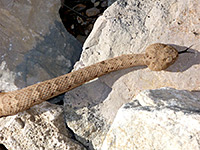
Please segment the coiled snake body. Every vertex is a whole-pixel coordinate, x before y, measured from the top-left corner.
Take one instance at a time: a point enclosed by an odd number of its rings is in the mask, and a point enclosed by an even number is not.
[[[28,109],[32,106],[38,104],[42,102],[58,95],[64,93],[89,81],[97,77],[99,77],[110,72],[135,66],[146,65],[152,70],[157,71],[163,70],[167,68],[175,62],[178,57],[178,51],[174,48],[168,45],[158,43],[150,45],[146,49],[145,54],[129,54],[120,56],[97,63],[92,65],[64,75],[60,76],[56,78],[35,84],[19,90],[4,93],[0,93],[0,117],[15,114],[24,110]]]

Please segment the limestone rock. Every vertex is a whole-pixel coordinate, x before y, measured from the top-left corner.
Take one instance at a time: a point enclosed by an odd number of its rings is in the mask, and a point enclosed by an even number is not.
[[[180,150],[187,149],[198,150],[200,145],[199,146],[200,138],[200,101],[199,97],[195,96],[190,92],[166,88],[155,90],[149,90],[142,92],[132,101],[124,105],[119,110],[102,146],[102,150],[121,150],[119,149],[128,150],[132,149],[149,150],[157,149],[168,150],[173,149]]]
[[[15,77],[15,73],[11,71],[7,68],[6,62],[2,62],[2,64],[0,66],[0,86],[1,92],[12,91],[17,90],[17,87],[14,83]]]
[[[65,104],[64,102],[65,117],[66,123],[70,129],[72,129],[75,134],[77,140],[84,144],[83,145],[87,146],[92,150],[102,145],[103,140],[109,128],[109,124],[99,113],[95,110],[99,109],[95,107],[96,103],[101,103],[108,95],[111,90],[109,87],[97,80],[93,82],[90,82],[84,85],[66,93],[64,98]]]
[[[0,141],[7,149],[24,150],[28,150],[32,149],[36,150],[47,149],[51,150],[55,149],[59,150],[68,149],[75,149],[80,150],[85,148],[75,141],[71,139],[73,137],[70,133],[66,128],[64,122],[63,112],[61,107],[47,102],[43,102],[43,103],[35,106],[26,111],[19,113],[16,115],[5,117],[0,118]]]
[[[112,122],[119,108],[124,104],[128,102],[141,91],[148,89],[156,89],[162,87],[169,87],[183,90],[196,91],[196,94],[200,96],[200,43],[200,27],[199,29],[200,23],[199,19],[200,13],[200,1],[188,0],[179,1],[173,0],[162,0],[158,1],[150,0],[125,0],[121,1],[119,0],[112,4],[96,22],[92,31],[85,43],[83,47],[83,52],[80,59],[75,68],[76,69],[93,64],[97,62],[123,54],[134,53],[143,53],[148,45],[154,43],[158,42],[172,45],[180,51],[193,44],[190,50],[195,53],[182,54],[175,63],[171,67],[164,71],[152,71],[145,67],[136,67],[111,73],[87,84],[87,89],[85,89],[85,85],[66,94],[66,96],[72,98],[65,100],[67,113],[71,109],[75,110],[74,115],[80,116],[92,111],[95,117],[99,116],[100,120],[104,120],[104,127],[98,127],[104,129],[108,129]],[[91,129],[81,125],[84,121],[84,124],[90,123],[89,119],[79,117],[77,120],[70,121],[70,117],[67,118],[67,123],[74,132],[83,139],[88,139],[95,149],[98,149],[103,140],[107,130],[103,131],[95,130],[97,131],[91,133]],[[95,137],[93,136],[89,137],[84,135],[89,135],[91,134],[99,135]],[[80,99],[77,99],[77,92],[80,96]],[[86,103],[82,106],[82,100]],[[76,126],[80,126],[77,131]],[[101,83],[100,86],[95,83]],[[95,93],[98,96],[94,98]],[[88,112],[84,112],[83,110],[88,110]],[[71,105],[68,106],[69,100]],[[103,90],[106,86],[105,92]],[[102,91],[104,94],[100,95]]]
[[[14,73],[14,83],[17,87],[21,88],[35,83],[55,77],[66,73],[71,70],[73,65],[77,60],[81,51],[81,44],[73,37],[67,32],[63,25],[61,21],[58,13],[60,5],[60,0],[37,0],[21,1],[11,0],[7,1],[3,0],[0,0],[0,65],[6,64],[8,69]]]

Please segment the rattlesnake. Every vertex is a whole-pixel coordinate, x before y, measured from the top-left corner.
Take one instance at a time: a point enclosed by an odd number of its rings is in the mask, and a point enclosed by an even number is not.
[[[179,54],[187,51],[187,50],[179,52],[171,46],[159,43],[155,43],[147,47],[145,54],[129,54],[120,56],[103,61],[86,67],[59,77],[32,85],[12,92],[0,93],[0,117],[15,114],[24,110],[28,109],[32,106],[38,104],[42,102],[58,95],[64,93],[89,81],[93,79],[101,76],[110,72],[135,66],[145,65],[149,67],[151,70],[156,71],[164,70],[174,63],[177,59]]]

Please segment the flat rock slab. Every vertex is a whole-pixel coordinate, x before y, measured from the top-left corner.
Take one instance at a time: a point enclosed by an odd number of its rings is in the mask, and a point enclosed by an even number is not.
[[[82,49],[80,43],[72,36],[67,32],[62,23],[59,16],[60,0],[49,0],[51,1],[39,0],[20,1],[12,0],[7,1],[3,0],[0,0],[0,64],[7,67],[0,71],[10,70],[13,74],[14,80],[11,80],[10,83],[15,85],[20,88],[45,80],[64,74],[70,71],[73,65],[79,58]],[[12,89],[6,88],[0,90],[5,90],[7,91]]]
[[[71,91],[66,94],[65,106],[66,112],[72,108],[71,115],[67,116],[67,123],[70,127],[77,135],[77,137],[84,139],[94,146],[95,149],[98,149],[104,138],[119,108],[124,104],[131,100],[141,91],[148,89],[156,89],[162,87],[169,87],[182,90],[196,91],[194,93],[200,96],[200,30],[199,25],[200,27],[200,1],[196,0],[185,0],[181,1],[171,0],[162,0],[158,1],[150,0],[126,0],[122,1],[117,1],[106,10],[102,16],[98,18],[90,35],[87,39],[83,47],[83,52],[80,59],[75,68],[76,69],[93,64],[97,62],[123,54],[134,53],[144,53],[146,47],[150,44],[159,42],[160,43],[169,44],[175,47],[179,52],[192,45],[193,46],[189,49],[194,53],[182,54],[175,63],[165,71],[152,71],[145,67],[137,67],[111,73]],[[85,128],[83,123],[91,126],[95,126],[96,130],[90,130],[91,128]],[[87,114],[93,114],[94,117],[86,117],[78,117]],[[100,120],[99,124],[95,121],[92,120]],[[100,129],[104,129],[103,133]],[[103,127],[98,125],[103,125]]]
[[[173,89],[165,88],[161,88],[163,89],[149,90],[145,91],[136,96],[136,98],[130,102],[124,105],[120,108],[112,125],[107,135],[101,150],[128,150],[132,149],[149,150],[160,150],[158,149],[167,150],[173,149],[180,150],[187,149],[198,150],[200,145],[199,146],[200,138],[200,101],[198,97],[187,91],[182,91]]]

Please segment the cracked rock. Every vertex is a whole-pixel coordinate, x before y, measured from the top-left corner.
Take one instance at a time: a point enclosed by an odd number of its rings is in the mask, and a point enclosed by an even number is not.
[[[199,146],[200,138],[200,99],[196,96],[190,92],[186,91],[182,91],[169,88],[161,88],[163,89],[149,90],[145,91],[136,96],[136,98],[130,102],[122,106],[117,113],[116,117],[106,137],[101,149],[104,150],[121,150],[119,149],[128,150],[133,149],[150,150],[154,149],[159,150],[159,149],[166,150],[174,149],[179,150],[187,149],[198,150],[200,145]]]
[[[200,1],[196,0],[185,0],[181,1],[169,0],[162,0],[158,1],[150,0],[125,0],[121,1],[119,0],[112,4],[96,21],[93,29],[83,46],[83,51],[79,62],[75,66],[75,70],[83,67],[88,66],[103,60],[124,54],[135,53],[144,53],[146,47],[150,44],[159,42],[160,43],[170,44],[180,51],[193,44],[193,46],[189,50],[195,53],[182,54],[175,63],[166,70],[162,71],[152,71],[145,67],[135,67],[111,73],[78,88],[73,90],[66,94],[70,98],[65,101],[65,110],[73,109],[74,116],[78,116],[77,121],[69,118],[67,122],[71,128],[80,138],[87,139],[89,143],[93,145],[94,149],[99,149],[108,130],[114,119],[119,108],[134,98],[140,92],[147,89],[155,89],[163,87],[169,87],[182,90],[196,91],[195,93],[200,96],[200,43],[200,39],[197,33],[200,33],[199,27],[200,25],[199,19],[200,13]],[[99,120],[99,124],[103,125],[102,130],[96,130],[94,131],[89,128],[85,128],[86,125],[95,126],[97,120]],[[87,120],[89,113],[93,111],[93,115],[96,121],[92,124],[91,120]],[[85,105],[77,105],[82,103],[86,101]],[[189,105],[184,102],[182,106]],[[81,97],[76,97],[77,92]],[[176,101],[172,102],[174,103],[181,104]],[[81,117],[83,113],[85,117]],[[93,135],[91,136],[84,136],[86,135]],[[105,122],[102,124],[102,120]]]
[[[7,149],[24,150],[28,150],[32,149],[36,150],[47,149],[55,149],[60,150],[67,149],[86,150],[83,146],[76,141],[72,139],[72,136],[65,126],[62,107],[51,104],[47,102],[43,102],[43,103],[35,106],[26,111],[19,113],[16,115],[5,117],[0,118],[0,141]]]

